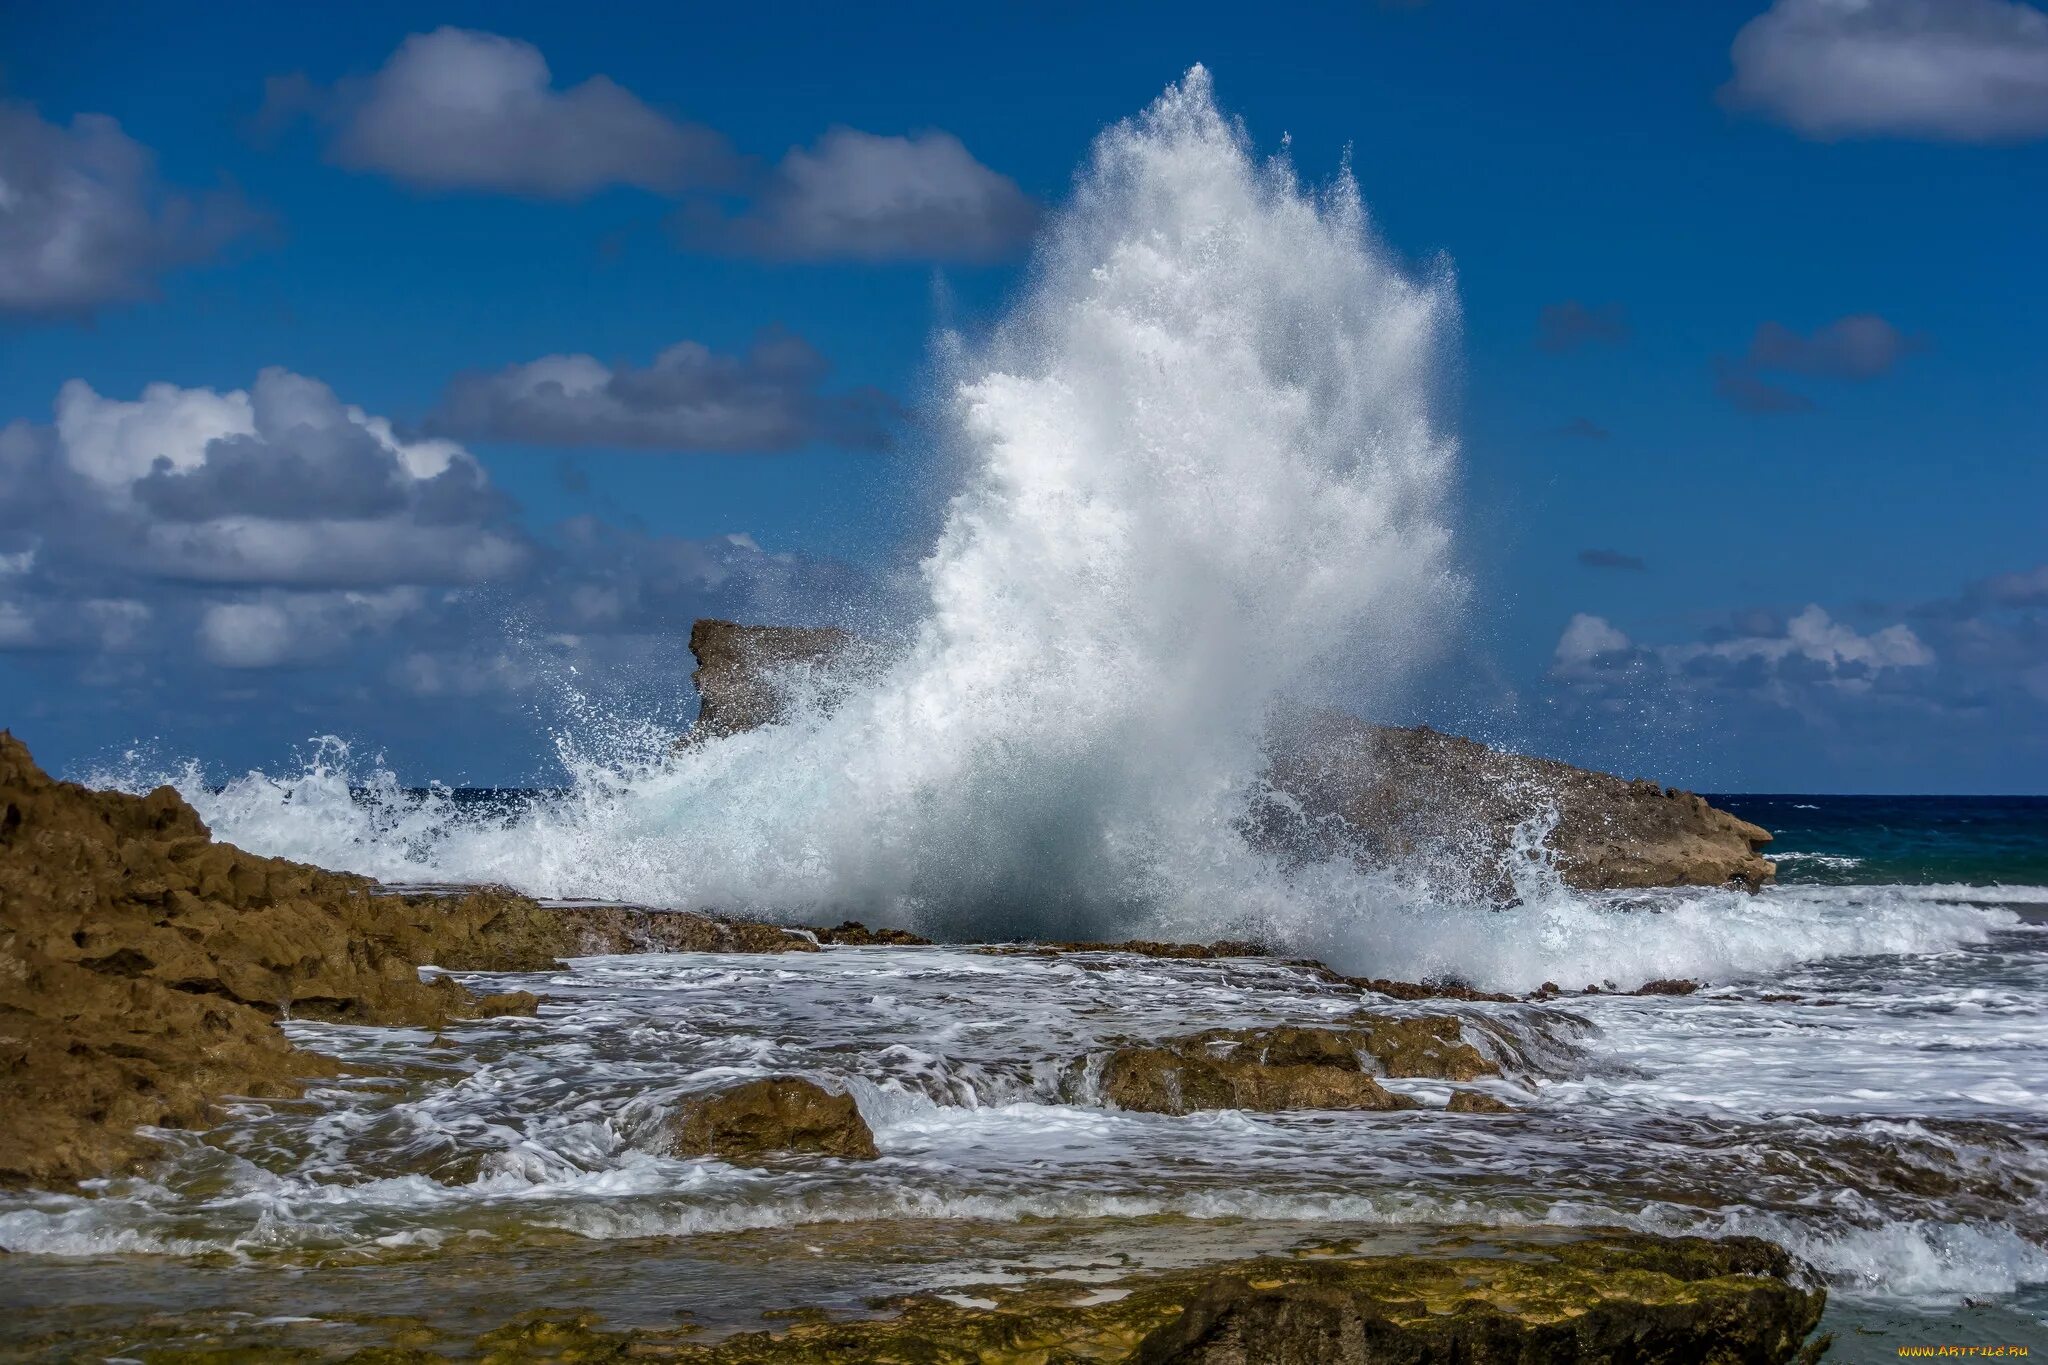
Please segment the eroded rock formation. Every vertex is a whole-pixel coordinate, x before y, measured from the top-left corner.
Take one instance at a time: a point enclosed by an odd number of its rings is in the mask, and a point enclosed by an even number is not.
[[[1235,1030],[1219,1029],[1115,1048],[1101,1062],[1096,1084],[1103,1100],[1129,1110],[1180,1115],[1210,1109],[1242,1109],[1271,1112],[1296,1109],[1381,1111],[1415,1107],[1415,1101],[1385,1089],[1375,1077],[1430,1078],[1463,1081],[1500,1075],[1500,1067],[1462,1038],[1462,1021],[1449,1016],[1361,1017],[1341,1027],[1285,1026]]]
[[[850,1096],[831,1092],[813,1082],[795,1077],[770,1077],[686,1100],[668,1125],[669,1150],[678,1155],[710,1155],[739,1160],[781,1153],[811,1153],[853,1159],[872,1159],[878,1155],[872,1132]]]
[[[1500,750],[1431,729],[1380,727],[1333,713],[1320,713],[1291,733],[1274,758],[1274,785],[1299,801],[1310,822],[1333,816],[1376,857],[1387,859],[1437,855],[1474,868],[1499,867],[1509,855],[1518,826],[1537,827],[1551,812],[1556,817],[1544,840],[1567,884],[1586,890],[1732,884],[1753,889],[1774,878],[1775,868],[1759,851],[1771,834],[1716,807],[1694,793]]]
[[[1730,884],[1754,890],[1776,874],[1760,850],[1772,835],[1685,791],[1495,749],[1432,729],[1379,726],[1325,711],[1288,728],[1275,746],[1270,774],[1275,789],[1290,800],[1270,806],[1255,823],[1254,836],[1323,856],[1344,849],[1379,861],[1434,857],[1474,878],[1477,889],[1496,895],[1509,890],[1501,870],[1514,855],[1516,830],[1555,812],[1546,842],[1566,883],[1587,890]],[[702,711],[692,735],[722,736],[781,718],[787,678],[815,681],[822,666],[860,647],[856,637],[841,629],[750,626],[722,620],[699,620],[690,634]]]
[[[523,992],[477,999],[448,977],[422,980],[419,967],[502,972],[546,970],[564,955],[650,950],[817,951],[811,939],[769,926],[610,907],[551,909],[494,887],[394,896],[368,879],[257,856],[214,840],[196,812],[169,787],[138,798],[49,779],[15,737],[0,731],[0,1182],[68,1182],[127,1166],[150,1150],[137,1127],[190,1128],[208,1123],[222,1095],[289,1096],[300,1080],[334,1073],[333,1061],[292,1047],[274,1025],[282,1017],[438,1028],[451,1019],[533,1011],[536,998]]]

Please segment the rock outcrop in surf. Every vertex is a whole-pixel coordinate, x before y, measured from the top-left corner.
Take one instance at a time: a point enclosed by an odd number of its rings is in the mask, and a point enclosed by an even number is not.
[[[0,730],[0,1183],[61,1184],[129,1166],[153,1146],[137,1128],[193,1128],[207,1123],[220,1097],[296,1095],[301,1080],[335,1074],[331,1059],[293,1047],[274,1024],[284,1018],[437,1028],[453,1020],[535,1010],[536,997],[524,992],[478,997],[447,977],[423,979],[419,967],[506,972],[546,970],[564,955],[651,950],[817,951],[813,940],[777,927],[603,906],[554,909],[494,887],[394,895],[370,879],[254,855],[214,839],[196,812],[168,786],[141,797],[53,780],[36,766],[25,744]]]
[[[1431,856],[1455,858],[1465,868],[1501,868],[1513,855],[1518,830],[1555,814],[1545,842],[1565,883],[1580,890],[1733,884],[1754,889],[1773,879],[1776,869],[1760,852],[1772,835],[1686,791],[1497,749],[1432,729],[1378,726],[1335,712],[1319,712],[1282,730],[1272,754],[1271,784],[1288,799],[1286,831],[1266,819],[1256,835],[1310,845],[1324,855],[1346,844],[1379,861]],[[782,719],[793,686],[813,687],[821,674],[858,645],[857,637],[839,628],[768,627],[704,618],[690,631],[701,714],[691,735],[725,736]]]

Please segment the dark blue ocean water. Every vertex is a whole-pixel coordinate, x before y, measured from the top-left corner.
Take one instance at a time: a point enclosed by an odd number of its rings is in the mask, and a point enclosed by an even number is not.
[[[1725,794],[1709,797],[1720,806],[1773,832],[1775,839],[1764,851],[1778,862],[1781,883],[1834,884],[1873,883],[2000,885],[2048,885],[2048,797],[1868,796],[1772,794]]]

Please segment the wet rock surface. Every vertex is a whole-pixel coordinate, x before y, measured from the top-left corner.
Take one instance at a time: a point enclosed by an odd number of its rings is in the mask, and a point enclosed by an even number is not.
[[[1499,1067],[1462,1038],[1462,1022],[1450,1017],[1365,1018],[1345,1027],[1294,1027],[1210,1031],[1114,1049],[1102,1060],[1096,1083],[1104,1100],[1124,1109],[1178,1115],[1212,1109],[1382,1111],[1416,1107],[1414,1100],[1387,1090],[1375,1077],[1465,1080],[1500,1075]]]
[[[1338,845],[1355,839],[1374,860],[1436,857],[1467,868],[1505,866],[1513,856],[1517,827],[1553,809],[1557,820],[1545,839],[1565,883],[1584,890],[1732,884],[1753,889],[1775,878],[1775,868],[1760,852],[1770,833],[1713,806],[1697,794],[1541,758],[1512,754],[1432,729],[1377,726],[1325,711],[1298,725],[1277,748],[1272,770],[1274,784],[1299,802],[1306,829],[1328,832]],[[1291,819],[1275,836],[1285,839],[1297,828]]]
[[[359,1365],[408,1365],[458,1356],[496,1362],[670,1360],[709,1365],[777,1365],[837,1361],[892,1365],[1046,1365],[1085,1361],[1121,1365],[1525,1365],[1540,1361],[1600,1365],[1711,1362],[1771,1365],[1818,1359],[1822,1344],[1810,1340],[1825,1307],[1825,1292],[1805,1286],[1801,1268],[1775,1246],[1752,1239],[1667,1238],[1596,1230],[1564,1242],[1493,1237],[1430,1255],[1360,1256],[1340,1245],[1302,1254],[1261,1257],[1116,1278],[971,1285],[955,1296],[913,1295],[873,1305],[875,1316],[846,1319],[800,1308],[768,1314],[778,1326],[711,1339],[696,1325],[609,1330],[596,1313],[574,1309],[533,1310],[462,1343],[439,1339],[401,1319],[382,1324],[389,1343],[339,1357]],[[223,1341],[147,1352],[158,1365],[232,1359],[311,1360],[337,1356],[293,1350],[251,1355],[249,1344]]]
[[[736,1160],[789,1153],[807,1153],[853,1159],[873,1159],[879,1155],[870,1129],[850,1096],[831,1092],[813,1082],[794,1077],[773,1076],[685,1101],[667,1127],[668,1147],[673,1154],[687,1156],[707,1155]]]
[[[854,636],[838,627],[812,628],[746,625],[718,619],[700,619],[693,623],[689,643],[698,665],[691,678],[700,696],[700,711],[689,737],[693,739],[726,735],[776,722],[783,717],[788,679],[776,676],[842,657],[858,646]]]
[[[551,929],[534,903],[488,890],[419,899],[379,895],[369,880],[251,855],[213,840],[195,812],[168,787],[143,798],[56,782],[39,770],[21,741],[0,731],[0,1182],[66,1182],[126,1165],[149,1149],[137,1126],[188,1127],[204,1122],[220,1095],[294,1095],[299,1079],[333,1073],[332,1061],[294,1049],[273,1025],[281,1017],[438,1028],[451,1019],[533,1010],[533,998],[522,992],[481,1001],[450,979],[422,980],[416,966],[432,960],[504,971],[528,968]]]

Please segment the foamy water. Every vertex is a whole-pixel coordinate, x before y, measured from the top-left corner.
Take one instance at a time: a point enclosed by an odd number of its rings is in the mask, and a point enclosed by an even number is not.
[[[153,1179],[108,1181],[95,1196],[19,1195],[0,1208],[0,1245],[14,1252],[381,1258],[478,1240],[515,1246],[554,1236],[603,1241],[867,1220],[1180,1217],[1355,1225],[1621,1224],[1660,1231],[1756,1232],[1786,1242],[1847,1292],[1905,1298],[2003,1292],[2048,1281],[2048,1147],[2048,1017],[2034,1006],[2048,986],[2040,931],[2006,927],[1953,954],[1817,964],[1762,983],[1734,981],[1685,999],[1587,995],[1552,1004],[1396,1006],[1273,962],[1170,962],[1115,955],[1063,960],[947,949],[846,949],[779,957],[693,955],[585,959],[545,977],[480,978],[476,985],[543,990],[542,1015],[454,1027],[451,1049],[418,1032],[293,1024],[296,1040],[385,1074],[318,1086],[305,1104],[249,1104],[213,1134],[180,1136],[175,1157]],[[1503,1117],[1440,1113],[1452,1087],[1425,1079],[1388,1081],[1431,1107],[1397,1114],[1130,1114],[1103,1103],[1075,1067],[1116,1040],[1212,1026],[1339,1020],[1360,1007],[1464,1016],[1469,1040],[1503,1060],[1506,1076],[1482,1084],[1522,1112]],[[804,1074],[854,1096],[883,1150],[879,1163],[799,1159],[755,1169],[661,1154],[660,1124],[683,1097],[750,1077]]]

